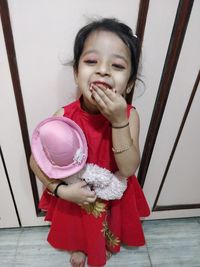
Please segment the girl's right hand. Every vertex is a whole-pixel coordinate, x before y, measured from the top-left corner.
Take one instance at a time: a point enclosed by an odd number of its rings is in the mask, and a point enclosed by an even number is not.
[[[87,184],[85,181],[81,181],[76,183],[68,185],[69,186],[64,185],[59,187],[57,192],[59,197],[65,200],[75,203],[79,205],[87,205],[87,204],[95,202],[95,201],[97,197],[94,191],[89,190],[85,188]]]

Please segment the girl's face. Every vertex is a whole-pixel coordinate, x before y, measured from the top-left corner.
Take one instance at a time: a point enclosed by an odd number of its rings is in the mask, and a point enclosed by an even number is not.
[[[86,39],[82,53],[79,61],[78,70],[75,74],[75,79],[78,86],[83,96],[83,101],[85,106],[89,111],[93,112],[97,112],[96,102],[92,99],[91,94],[91,84],[103,84],[103,86],[121,94],[126,90],[130,75],[131,71],[131,57],[130,52],[128,48],[120,38],[114,33],[107,31],[100,30],[102,31],[96,31],[90,34],[88,38]]]

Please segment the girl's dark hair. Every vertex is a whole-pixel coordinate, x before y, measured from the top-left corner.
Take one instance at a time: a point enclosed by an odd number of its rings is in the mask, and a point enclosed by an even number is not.
[[[133,33],[130,27],[129,27],[125,24],[114,18],[104,18],[102,19],[93,21],[82,28],[79,31],[76,36],[74,46],[74,52],[73,67],[75,72],[77,72],[79,63],[80,57],[84,48],[84,45],[86,40],[91,33],[95,31],[101,31],[99,30],[109,31],[116,34],[125,44],[129,49],[131,53],[131,72],[130,77],[128,83],[135,82],[138,67],[139,57],[139,40]]]

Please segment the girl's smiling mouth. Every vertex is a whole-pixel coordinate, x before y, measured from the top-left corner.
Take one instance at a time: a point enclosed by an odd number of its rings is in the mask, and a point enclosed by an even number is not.
[[[103,81],[95,81],[91,83],[90,86],[91,88],[92,84],[99,86],[97,85],[102,85],[106,88],[105,89],[109,88],[107,89],[112,89],[111,85]]]

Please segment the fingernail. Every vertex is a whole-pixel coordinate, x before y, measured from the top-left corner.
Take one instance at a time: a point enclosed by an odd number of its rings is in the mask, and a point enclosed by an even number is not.
[[[91,84],[92,89],[95,90],[96,90],[97,86],[95,84]]]

